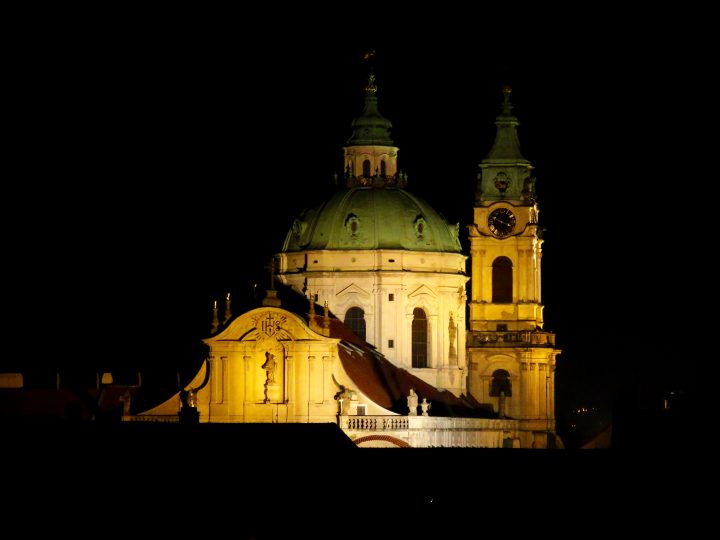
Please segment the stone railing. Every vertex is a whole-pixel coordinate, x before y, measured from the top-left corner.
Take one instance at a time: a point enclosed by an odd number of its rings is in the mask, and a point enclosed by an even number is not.
[[[345,430],[364,431],[387,431],[408,430],[408,417],[398,416],[340,416],[340,427]]]
[[[467,340],[467,346],[474,347],[484,347],[482,346],[495,347],[538,346],[555,347],[555,334],[549,332],[525,330],[519,331],[473,331],[468,333]]]
[[[401,173],[397,173],[394,175],[383,175],[378,173],[378,174],[371,176],[357,176],[346,174],[346,179],[345,177],[347,187],[363,186],[386,187],[384,186],[403,188],[407,183],[407,175]]]
[[[415,416],[340,416],[340,427],[351,437],[358,438],[370,435],[388,435],[398,438],[413,447],[502,447],[506,445],[508,440],[519,439],[519,424],[517,420]]]
[[[130,416],[122,416],[121,420],[124,422],[152,422],[175,423],[179,422],[179,415],[132,415]]]

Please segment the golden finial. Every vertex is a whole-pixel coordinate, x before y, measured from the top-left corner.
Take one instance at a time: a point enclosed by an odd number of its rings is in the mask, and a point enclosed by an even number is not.
[[[367,96],[374,96],[377,92],[377,87],[375,81],[374,69],[373,67],[376,55],[375,49],[371,49],[363,55],[363,59],[368,62],[370,67],[369,72],[368,83],[365,88]]]
[[[377,92],[377,86],[375,83],[376,78],[374,74],[374,73],[371,72],[368,79],[368,83],[365,88],[367,96],[374,96]]]
[[[504,116],[511,116],[513,107],[510,99],[510,95],[513,89],[509,85],[505,85],[502,89],[503,94],[502,113],[500,113]]]

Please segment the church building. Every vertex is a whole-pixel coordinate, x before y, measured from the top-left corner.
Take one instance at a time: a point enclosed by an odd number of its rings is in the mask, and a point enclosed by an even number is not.
[[[192,383],[166,403],[145,412],[124,417],[128,421],[173,421],[192,412],[200,422],[225,423],[336,423],[359,446],[418,447],[500,447],[541,448],[556,447],[554,408],[555,335],[543,329],[541,294],[541,239],[532,165],[521,155],[509,88],[505,88],[494,144],[481,164],[474,205],[474,222],[468,226],[470,245],[469,263],[459,241],[460,223],[450,223],[428,203],[407,189],[407,177],[398,166],[398,149],[390,135],[391,122],[380,114],[374,75],[369,76],[363,111],[352,123],[352,133],[344,148],[344,188],[296,217],[276,258],[278,290],[271,289],[261,307],[228,319],[205,340],[210,354]]]

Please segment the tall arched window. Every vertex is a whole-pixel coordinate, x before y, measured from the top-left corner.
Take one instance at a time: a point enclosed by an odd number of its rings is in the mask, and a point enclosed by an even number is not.
[[[352,307],[346,312],[344,322],[353,332],[364,340],[366,339],[366,322],[364,318],[364,311],[358,307]]]
[[[513,300],[513,287],[512,264],[509,258],[502,256],[495,259],[492,266],[492,303],[511,303]]]
[[[363,161],[363,177],[367,177],[366,178],[371,176],[371,165],[370,161],[366,159],[366,160]]]
[[[413,312],[412,331],[412,368],[424,368],[428,367],[428,333],[427,318],[423,309],[419,308],[415,308]]]
[[[495,397],[500,397],[503,392],[505,397],[512,397],[512,387],[509,373],[505,369],[500,369],[493,372],[490,391],[490,396]]]
[[[386,176],[386,164],[385,160],[382,160],[380,164],[380,173],[382,177]]]

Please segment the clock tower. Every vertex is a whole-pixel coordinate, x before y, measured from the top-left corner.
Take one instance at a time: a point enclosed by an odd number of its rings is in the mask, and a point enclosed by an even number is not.
[[[486,158],[481,161],[475,198],[474,222],[469,228],[471,251],[471,293],[469,307],[469,330],[467,342],[468,376],[468,392],[480,403],[491,403],[500,416],[519,419],[523,434],[522,447],[552,447],[555,441],[554,394],[555,360],[560,351],[555,348],[555,334],[543,330],[543,307],[541,303],[541,273],[540,268],[543,242],[538,224],[539,211],[535,196],[535,179],[531,163],[522,156],[516,129],[519,123],[513,114],[509,87],[505,87],[500,115],[496,119],[497,132],[494,143]]]

